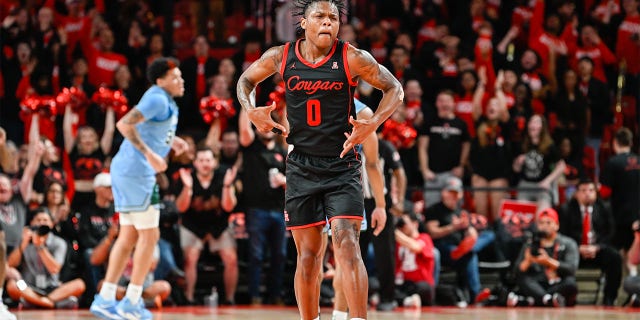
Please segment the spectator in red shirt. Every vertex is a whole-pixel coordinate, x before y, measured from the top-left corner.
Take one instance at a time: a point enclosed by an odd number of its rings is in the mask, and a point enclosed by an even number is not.
[[[607,82],[605,70],[605,65],[611,65],[615,64],[617,60],[615,56],[601,39],[596,29],[590,25],[586,25],[581,28],[580,40],[581,44],[576,44],[577,39],[572,39],[574,42],[569,45],[572,52],[570,59],[570,64],[573,69],[577,71],[577,65],[579,60],[585,57],[589,58],[594,62],[593,77],[603,82]]]
[[[616,52],[618,59],[626,61],[627,65],[627,73],[636,76],[640,73],[640,50],[640,14],[639,12],[640,0],[623,0],[623,8],[626,13],[623,21],[620,25],[618,30]]]
[[[402,216],[398,221],[396,225],[395,235],[396,243],[396,279],[403,279],[403,282],[398,289],[402,292],[404,306],[416,306],[410,304],[415,294],[419,296],[421,305],[431,305],[434,301],[434,270],[436,269],[434,255],[434,246],[431,237],[426,233],[419,232],[419,221],[417,217],[413,212]]]
[[[121,54],[113,52],[114,40],[114,36],[112,30],[108,28],[105,28],[99,31],[99,50],[90,43],[90,39],[86,38],[84,39],[82,48],[84,53],[87,58],[89,65],[89,82],[96,87],[105,86],[112,86],[113,84],[115,70],[121,65],[127,65],[127,58]]]
[[[541,57],[540,72],[546,76],[550,76],[549,64],[550,60],[549,56],[552,50],[557,55],[565,56],[568,52],[567,46],[565,42],[561,37],[562,29],[560,17],[556,14],[551,14],[544,18],[545,5],[544,0],[537,0],[533,11],[533,15],[530,21],[529,47],[535,51]]]

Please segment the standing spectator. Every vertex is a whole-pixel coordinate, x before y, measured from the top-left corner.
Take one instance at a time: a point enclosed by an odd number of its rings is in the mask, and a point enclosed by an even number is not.
[[[6,252],[7,249],[5,239],[4,231],[2,228],[2,224],[0,224],[0,296],[2,296],[6,277],[7,262],[6,264],[7,257]],[[2,300],[0,303],[0,317],[7,320],[16,320],[17,318],[10,312]],[[6,193],[7,193],[6,186],[3,180],[4,176],[0,174],[0,197]],[[0,202],[2,199],[0,198]]]
[[[579,261],[579,255],[577,246],[573,239],[558,233],[559,227],[559,220],[557,212],[551,208],[546,208],[537,215],[537,228],[541,234],[540,238],[534,237],[534,241],[524,246],[516,263],[518,273],[517,280],[522,295],[533,298],[535,305],[560,307],[576,305],[577,288],[575,276]]]
[[[584,57],[579,60],[578,64],[579,82],[578,86],[580,91],[586,99],[587,107],[587,117],[584,126],[589,129],[586,133],[586,145],[592,148],[595,154],[596,164],[596,177],[599,177],[600,167],[599,154],[602,137],[605,126],[613,122],[613,115],[610,106],[609,89],[608,91],[607,84],[593,77],[594,63],[589,57]]]
[[[389,64],[389,69],[400,82],[403,86],[408,80],[413,79],[419,79],[419,72],[411,64],[411,54],[408,48],[401,45],[395,45],[391,50],[389,58],[390,66]]]
[[[563,82],[553,102],[548,109],[549,113],[549,119],[553,119],[553,136],[555,141],[561,141],[561,137],[567,137],[571,140],[573,149],[581,155],[587,131],[586,123],[588,111],[588,107],[587,100],[580,90],[578,84],[578,78],[575,71],[569,69],[564,73]]]
[[[22,240],[19,247],[11,253],[8,259],[8,266],[18,268],[23,280],[9,280],[7,284],[7,290],[12,299],[17,301],[21,299],[34,306],[45,308],[77,308],[78,298],[85,290],[85,285],[82,279],[78,278],[62,284],[59,279],[59,274],[63,267],[68,248],[66,241],[50,232],[54,224],[47,208],[40,208],[35,211],[28,227],[23,228]]]
[[[559,153],[549,133],[546,121],[541,115],[535,115],[530,118],[527,128],[527,134],[523,143],[520,155],[516,157],[513,163],[513,170],[519,175],[520,181],[517,188],[539,189],[541,190],[527,190],[518,192],[518,199],[522,200],[537,201],[539,211],[552,206],[555,197],[557,193],[556,182],[565,169],[565,162],[560,158]]]
[[[633,137],[632,132],[626,128],[622,128],[616,132],[613,142],[613,148],[616,155],[609,159],[604,168],[600,180],[604,188],[603,194],[611,194],[611,202],[616,228],[613,239],[613,246],[620,249],[628,250],[633,240],[633,231],[630,227],[633,222],[640,219],[640,171],[640,157],[631,152]],[[630,270],[632,276],[636,272],[634,268]]]
[[[530,88],[527,84],[520,82],[514,87],[514,105],[509,111],[513,125],[513,129],[509,140],[512,146],[512,150],[521,150],[527,131],[526,124],[529,118],[533,115],[532,102],[532,93]]]
[[[243,205],[246,209],[246,220],[250,246],[249,269],[249,290],[252,300],[252,304],[260,304],[262,300],[260,290],[263,262],[267,245],[270,251],[270,259],[269,281],[267,282],[269,303],[277,304],[282,303],[282,287],[283,275],[286,259],[286,248],[284,206],[284,191],[286,187],[285,166],[286,151],[276,141],[276,133],[269,132],[254,131],[245,111],[241,111],[239,122],[239,133],[243,156],[242,163],[242,174],[245,188],[243,194]]]
[[[219,157],[220,165],[228,168],[238,164],[241,160],[242,157],[240,151],[239,135],[236,129],[229,127],[222,133],[220,147],[220,153]]]
[[[65,151],[69,154],[69,158],[74,178],[74,185],[76,192],[73,201],[73,207],[80,207],[92,202],[94,183],[94,177],[103,170],[105,169],[107,156],[110,154],[115,130],[115,116],[113,108],[107,108],[106,113],[104,131],[100,140],[95,129],[91,127],[87,126],[80,127],[75,135],[72,127],[77,115],[67,105],[63,122],[63,130]]]
[[[472,143],[470,154],[470,165],[473,172],[471,182],[473,187],[486,188],[507,188],[510,171],[509,166],[512,161],[511,145],[509,143],[510,131],[509,114],[506,104],[505,96],[501,88],[505,73],[499,72],[495,87],[495,96],[488,101],[486,116],[482,116],[478,122],[478,132]],[[474,191],[474,201],[477,213],[485,216],[492,221],[496,221],[500,219],[499,209],[501,202],[506,196],[504,190],[488,191]],[[474,113],[478,114],[482,113],[481,108],[476,102],[474,106]]]
[[[102,265],[96,266],[90,263],[90,259],[94,248],[102,241],[108,242],[109,246],[115,240],[118,230],[118,226],[114,219],[113,194],[111,188],[111,177],[109,173],[101,173],[96,175],[93,181],[93,188],[95,195],[95,199],[75,209],[75,215],[78,219],[78,234],[83,236],[78,237],[80,249],[85,267],[85,281],[87,292],[86,297],[92,297],[96,293],[98,281],[104,278],[105,270]]]
[[[461,288],[469,288],[471,301],[474,301],[481,289],[477,254],[494,240],[495,236],[492,231],[478,231],[470,224],[469,213],[460,209],[459,202],[462,198],[462,183],[459,178],[451,177],[445,180],[445,185],[441,192],[441,201],[429,207],[425,213],[426,229],[434,241],[435,245],[441,254],[442,264],[455,268],[457,280]]]
[[[404,302],[410,302],[405,298],[416,294],[420,297],[418,306],[423,305],[432,305],[434,301],[435,286],[434,275],[435,264],[434,253],[434,246],[429,234],[419,232],[419,221],[417,217],[413,212],[402,216],[396,225],[395,238],[397,243],[396,248],[396,266],[395,275],[402,278],[404,282],[399,289],[404,297]],[[410,303],[403,303],[405,307]]]
[[[114,75],[117,68],[121,65],[127,65],[127,58],[123,55],[113,51],[114,43],[114,35],[112,30],[107,27],[99,31],[99,37],[98,48],[94,47],[88,33],[82,41],[82,50],[89,64],[89,82],[96,87],[106,86],[108,87],[114,85]]]
[[[560,37],[562,32],[562,23],[558,13],[553,13],[545,16],[545,0],[534,0],[535,3],[529,26],[529,47],[539,55],[540,59],[540,72],[548,78],[552,77],[550,65],[554,63],[551,56],[566,56],[568,53],[568,49],[564,39]]]
[[[620,25],[617,32],[616,55],[619,60],[626,62],[627,84],[627,90],[640,100],[640,90],[639,86],[640,78],[640,59],[637,58],[640,56],[640,0],[623,0],[622,4],[625,14],[624,19]]]
[[[14,57],[10,59],[3,54],[0,58],[0,63],[2,63],[2,77],[4,80],[4,96],[0,100],[3,106],[0,110],[0,125],[7,130],[8,139],[20,144],[24,139],[24,124],[19,117],[20,105],[19,105],[21,98],[15,94],[23,77],[28,77],[31,73],[36,63],[32,53],[33,49],[29,41],[24,40],[18,42],[12,47],[15,52]],[[3,37],[3,41],[7,41],[7,38]]]
[[[594,64],[593,71],[593,77],[603,82],[607,82],[605,66],[610,66],[616,63],[616,57],[602,40],[594,26],[586,25],[581,28],[580,39],[581,45],[579,46],[575,42],[569,46],[575,46],[574,51],[570,60],[571,67],[575,70],[579,61],[583,58],[590,58]]]
[[[606,306],[613,306],[620,286],[622,274],[622,258],[616,249],[611,244],[614,230],[614,221],[610,207],[597,197],[596,186],[592,180],[582,180],[578,185],[576,194],[570,201],[562,205],[560,209],[560,233],[572,238],[578,245],[580,256],[580,267],[587,266],[596,266],[603,270],[606,278],[603,303]]]
[[[420,168],[427,189],[424,195],[426,206],[430,206],[439,201],[438,189],[443,187],[448,178],[453,176],[462,178],[468,159],[470,148],[470,139],[466,124],[454,115],[455,102],[453,93],[449,91],[444,91],[438,94],[436,103],[437,115],[432,121],[427,121],[419,132],[418,145],[418,156]]]
[[[33,191],[33,182],[44,148],[41,144],[35,144],[29,147],[29,160],[23,172],[22,177],[19,183],[19,193],[15,194],[11,184],[9,177],[4,174],[0,174],[0,226],[4,233],[7,252],[11,252],[20,245],[22,237],[22,227],[26,224],[27,216],[27,207],[26,200],[31,198]]]
[[[218,252],[224,265],[224,282],[226,298],[225,303],[233,304],[238,276],[236,245],[232,230],[228,228],[228,213],[236,206],[235,185],[235,169],[230,169],[225,172],[220,169],[211,149],[203,148],[197,150],[193,165],[195,169],[192,173],[189,169],[179,169],[180,180],[176,188],[176,204],[178,211],[182,213],[180,231],[180,240],[185,259],[184,266],[186,284],[185,295],[189,301],[194,301],[194,294],[197,278],[197,264],[204,244],[206,241],[211,252]]]
[[[184,77],[187,89],[183,98],[184,104],[181,108],[180,123],[180,129],[192,135],[196,141],[203,138],[202,133],[207,131],[208,127],[203,120],[199,110],[199,105],[200,99],[207,95],[208,82],[209,78],[216,74],[218,70],[218,61],[209,55],[209,43],[204,35],[199,35],[194,40],[193,45],[194,55],[184,60],[181,68],[184,73]]]

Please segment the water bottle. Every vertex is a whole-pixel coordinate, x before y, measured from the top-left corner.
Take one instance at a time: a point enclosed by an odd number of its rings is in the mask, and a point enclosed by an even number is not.
[[[205,297],[205,305],[209,306],[211,308],[217,308],[218,304],[218,294],[217,289],[216,287],[212,287],[211,292],[211,294]]]

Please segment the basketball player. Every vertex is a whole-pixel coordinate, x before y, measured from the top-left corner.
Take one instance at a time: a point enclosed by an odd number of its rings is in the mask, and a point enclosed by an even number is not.
[[[337,39],[343,2],[339,0],[297,0],[296,4],[304,37],[297,41],[269,49],[241,75],[237,86],[238,98],[253,124],[263,132],[274,130],[287,136],[287,142],[295,146],[287,158],[287,187],[285,197],[285,223],[292,232],[297,249],[297,268],[295,276],[295,293],[303,320],[318,319],[318,274],[321,267],[322,231],[327,217],[331,225],[333,243],[337,261],[343,269],[342,281],[351,319],[366,319],[368,282],[358,243],[360,225],[364,208],[361,180],[361,162],[353,148],[360,143],[394,112],[403,99],[402,86],[387,69],[379,65],[371,55]],[[290,130],[272,120],[270,113],[275,109],[275,103],[268,107],[256,108],[254,87],[277,71],[281,74],[285,82],[287,115]],[[353,95],[358,78],[383,91],[383,97],[374,115],[368,120],[354,120],[355,111]]]
[[[117,124],[118,129],[126,139],[113,159],[111,166],[112,187],[114,198],[115,210],[119,212],[120,232],[110,254],[108,267],[103,286],[91,305],[90,310],[94,315],[104,319],[152,319],[151,313],[145,309],[141,298],[143,282],[152,262],[153,252],[159,238],[159,227],[158,188],[156,184],[156,173],[166,170],[167,166],[164,158],[172,148],[178,155],[187,150],[188,146],[185,141],[174,136],[178,120],[178,108],[173,98],[184,95],[184,82],[176,60],[172,58],[157,58],[149,67],[147,73],[148,80],[154,85],[147,90],[136,107],[127,113]],[[133,268],[130,281],[124,298],[119,303],[115,299],[118,281],[124,269],[133,250]]]

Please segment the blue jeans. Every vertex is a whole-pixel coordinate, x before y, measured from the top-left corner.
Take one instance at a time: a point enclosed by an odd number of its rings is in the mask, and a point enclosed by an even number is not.
[[[260,283],[265,252],[265,246],[268,245],[270,252],[270,270],[267,285],[268,296],[272,299],[280,298],[282,293],[282,282],[284,269],[286,258],[286,250],[285,225],[283,212],[279,211],[250,208],[247,212],[246,220],[250,246],[249,275],[249,292],[253,298],[260,298]]]
[[[87,295],[87,297],[92,297],[97,291],[97,286],[99,281],[105,277],[105,270],[104,265],[91,265],[90,259],[94,249],[90,248],[83,251],[83,256],[86,268],[85,277],[86,288],[85,292]]]
[[[158,263],[154,272],[154,279],[160,280],[166,278],[171,270],[178,269],[173,253],[171,244],[167,241],[161,238],[160,238],[158,242],[160,257]]]
[[[439,250],[435,247],[433,248],[434,260],[434,272],[433,276],[434,282],[434,287],[437,287],[439,280],[441,265],[441,255]]]
[[[481,288],[480,281],[480,271],[478,265],[478,255],[475,251],[475,248],[458,260],[451,259],[451,252],[458,246],[454,244],[440,243],[436,245],[440,253],[440,259],[444,265],[454,268],[456,271],[456,276],[459,288],[469,288],[469,293],[471,297],[471,301],[473,301]]]

